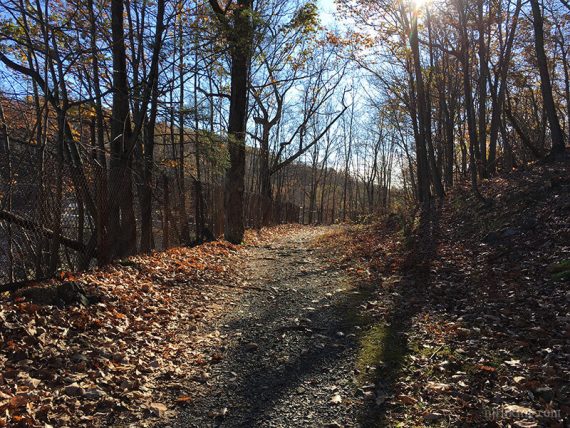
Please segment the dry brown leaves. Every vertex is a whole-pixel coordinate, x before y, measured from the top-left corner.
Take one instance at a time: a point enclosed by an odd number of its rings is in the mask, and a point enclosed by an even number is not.
[[[297,224],[284,224],[282,225],[274,226],[257,230],[254,229],[246,230],[244,240],[245,244],[254,246],[265,245],[275,240],[276,237],[286,237],[293,234],[303,228],[311,227]]]
[[[426,238],[419,231],[406,247],[401,233],[383,223],[374,226],[354,227],[328,238],[331,248],[338,248],[334,258],[348,269],[367,270],[379,285],[377,301],[370,302],[366,310],[377,316],[376,321],[392,328],[405,340],[408,350],[395,373],[384,373],[384,378],[393,376],[394,382],[378,386],[387,388],[387,395],[382,412],[386,426],[539,426],[560,427],[570,419],[570,347],[570,285],[568,281],[554,279],[549,269],[550,264],[570,259],[570,173],[567,165],[540,166],[486,182],[481,189],[494,204],[486,207],[477,202],[468,189],[459,187],[447,201],[442,213],[432,224],[434,233]]]
[[[97,302],[86,307],[77,305],[64,307],[42,306],[20,299],[15,300],[5,296],[0,302],[1,341],[0,360],[0,426],[52,426],[63,427],[120,425],[129,423],[138,426],[150,426],[160,418],[169,418],[176,409],[192,400],[192,381],[201,382],[204,368],[216,362],[216,354],[222,340],[217,332],[205,334],[202,327],[223,308],[225,293],[236,293],[235,285],[240,282],[238,247],[222,242],[215,242],[192,248],[177,248],[161,253],[132,257],[117,264],[78,275],[74,280],[82,285],[88,293],[97,296]]]

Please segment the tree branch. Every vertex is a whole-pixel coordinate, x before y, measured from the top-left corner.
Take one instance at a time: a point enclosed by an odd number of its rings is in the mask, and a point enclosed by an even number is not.
[[[38,232],[51,238],[55,235],[55,232],[30,220],[21,217],[8,211],[0,210],[0,219],[19,226],[25,229]],[[59,242],[63,245],[79,252],[84,253],[87,247],[81,242],[61,236],[59,236]]]

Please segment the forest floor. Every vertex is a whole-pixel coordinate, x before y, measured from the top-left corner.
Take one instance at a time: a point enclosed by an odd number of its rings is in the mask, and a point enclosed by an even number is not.
[[[370,401],[373,385],[360,385],[357,364],[361,320],[357,312],[366,306],[371,289],[360,284],[352,266],[334,262],[330,239],[342,231],[341,227],[308,227],[291,225],[248,233],[246,245],[238,246],[220,242],[130,258],[105,268],[81,274],[62,273],[62,279],[23,290],[0,301],[0,317],[3,321],[0,387],[0,426],[167,426],[190,427],[227,426],[353,426],[357,423],[363,403]],[[80,288],[78,301],[62,292],[73,285]]]
[[[0,297],[0,427],[158,426],[163,427],[366,427],[479,426],[500,427],[568,426],[570,409],[570,173],[567,162],[520,171],[483,183],[482,192],[489,202],[483,204],[461,185],[428,215],[391,215],[371,225],[320,227],[284,226],[248,233],[243,246],[217,242],[126,259],[104,268],[75,275],[63,272],[59,279]]]
[[[373,385],[375,403],[360,421],[363,426],[394,427],[448,426],[497,427],[568,427],[570,421],[570,161],[539,165],[485,181],[480,188],[486,203],[476,198],[468,187],[457,186],[442,204],[427,214],[412,216],[392,215],[370,226],[354,226],[342,230],[332,239],[337,249],[338,262],[366,269],[363,279],[372,278],[375,300],[363,310],[368,322],[360,336],[357,365],[377,366],[366,381]]]

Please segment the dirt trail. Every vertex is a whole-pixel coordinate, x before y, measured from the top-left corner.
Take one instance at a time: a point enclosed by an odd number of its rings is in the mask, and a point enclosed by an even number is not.
[[[361,303],[363,295],[352,286],[347,274],[328,265],[326,251],[310,244],[331,228],[303,228],[284,236],[278,237],[268,244],[249,248],[244,254],[248,284],[253,288],[236,297],[236,301],[228,304],[227,313],[210,328],[225,338],[219,363],[211,366],[201,381],[207,393],[194,399],[172,426],[183,427],[246,427],[357,426],[357,412],[364,398],[357,398],[360,392],[355,385],[354,363],[357,333],[359,328],[354,321],[354,307]]]

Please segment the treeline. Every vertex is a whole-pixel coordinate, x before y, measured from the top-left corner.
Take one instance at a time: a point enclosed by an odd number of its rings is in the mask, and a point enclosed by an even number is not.
[[[222,234],[230,242],[241,243],[245,227],[257,227],[285,221],[312,223],[354,220],[403,205],[428,207],[460,181],[467,180],[479,199],[479,181],[538,160],[555,160],[564,155],[570,127],[569,6],[562,0],[500,0],[407,2],[350,0],[334,2],[345,23],[338,29],[324,27],[314,1],[258,0],[209,1],[173,0],[76,0],[63,2],[6,0],[0,4],[0,136],[2,191],[0,204],[1,252],[9,280],[51,274],[64,266],[80,267],[179,244],[197,242]]]
[[[468,178],[476,195],[480,197],[477,183],[502,171],[508,171],[538,160],[556,160],[564,155],[570,124],[570,73],[568,62],[570,31],[570,6],[563,0],[529,0],[485,0],[421,1],[398,2],[381,0],[372,2],[356,0],[336,2],[352,27],[359,29],[337,39],[337,43],[352,46],[351,58],[358,63],[369,78],[368,91],[387,119],[396,129],[392,131],[407,159],[408,167],[404,166],[404,183],[413,193],[417,201],[429,207],[431,199],[440,197],[459,180]]]
[[[7,132],[3,136],[10,144],[1,148],[0,167],[2,202],[0,213],[0,235],[2,242],[1,283],[26,278],[43,278],[50,275],[50,244],[54,237],[53,223],[61,222],[61,232],[59,236],[60,259],[54,267],[72,270],[88,267],[97,256],[96,249],[87,247],[97,229],[74,185],[71,168],[64,162],[62,172],[61,212],[52,209],[57,196],[57,189],[53,174],[57,169],[55,126],[49,128],[45,144],[39,145],[33,141],[35,107],[30,101],[0,98],[0,105]],[[344,221],[360,221],[369,214],[386,212],[389,202],[389,177],[371,167],[367,173],[356,177],[351,166],[343,170],[342,138],[330,139],[330,134],[321,142],[322,150],[317,145],[300,160],[280,169],[272,178],[272,203],[267,208],[259,190],[261,185],[259,175],[261,157],[259,148],[247,147],[244,202],[244,222],[246,227],[257,228],[270,224],[297,222],[308,224],[327,224]],[[197,214],[202,216],[205,238],[224,235],[223,180],[228,158],[225,140],[205,133],[196,135],[193,130],[186,130],[182,151],[189,157],[182,178],[185,182],[180,186],[180,149],[179,134],[166,123],[158,122],[155,135],[154,164],[155,177],[152,184],[152,249],[164,249],[178,245],[185,245],[196,239]],[[85,150],[93,147],[93,121],[79,114],[67,116],[72,128],[79,130],[77,141]],[[88,189],[96,190],[96,152],[87,153],[83,163]],[[357,146],[351,156],[352,162],[363,163],[372,152],[372,147]],[[195,156],[199,146],[201,180],[199,193],[195,177],[197,168]],[[140,224],[140,198],[135,205],[135,220]],[[384,187],[379,184],[378,177],[383,177]],[[137,178],[137,170],[132,170],[133,176]]]
[[[350,78],[350,63],[320,21],[315,2],[274,0],[217,2],[213,1],[165,0],[156,1],[86,0],[60,2],[7,0],[0,4],[0,193],[0,253],[3,282],[50,276],[60,269],[77,269],[138,253],[198,242],[222,235],[231,242],[242,242],[244,228],[294,221],[309,223],[353,220],[388,208],[395,147],[374,135],[355,135],[353,96],[357,89]]]

